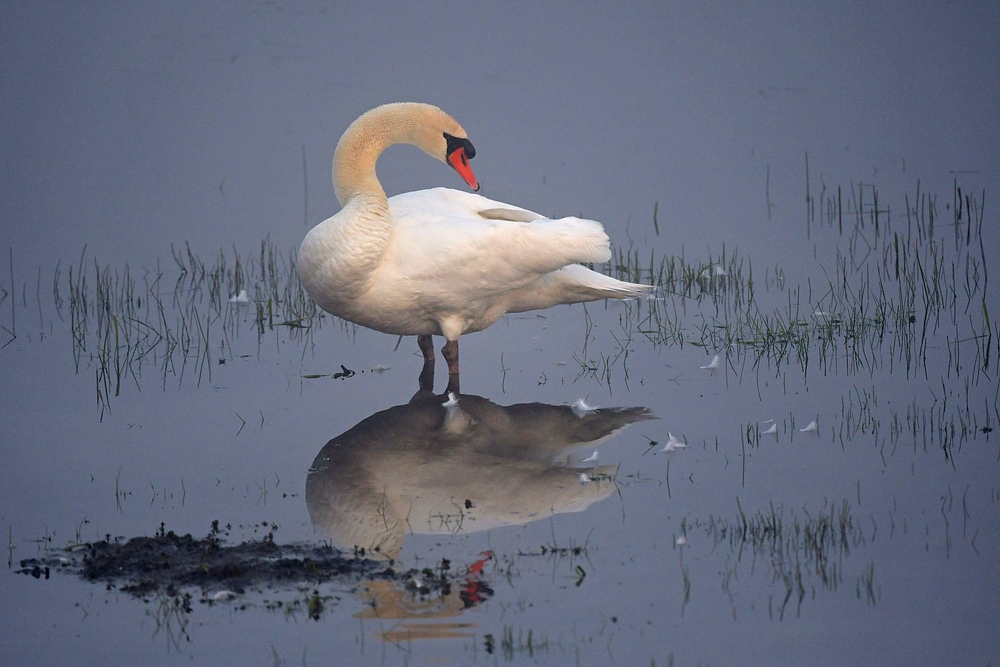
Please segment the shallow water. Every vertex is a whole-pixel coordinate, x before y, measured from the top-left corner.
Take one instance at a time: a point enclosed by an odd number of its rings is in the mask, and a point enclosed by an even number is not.
[[[266,4],[202,14],[59,14],[20,9],[4,25],[3,83],[24,94],[4,97],[3,232],[0,265],[0,408],[5,434],[0,455],[0,520],[8,535],[8,570],[0,578],[0,653],[9,664],[440,664],[990,664],[998,661],[1000,518],[996,298],[997,92],[996,8],[929,5],[902,18],[831,9],[736,16],[637,6],[611,16],[584,10],[575,25],[531,7],[446,12],[462,40],[418,40],[446,9],[382,17],[330,8],[292,9]],[[653,301],[580,305],[514,316],[461,341],[464,397],[454,409],[417,393],[421,361],[414,342],[355,328],[314,312],[298,291],[290,257],[305,229],[336,210],[327,166],[338,135],[357,114],[380,102],[405,98],[430,100],[456,115],[475,141],[484,195],[552,213],[582,214],[604,222],[620,255],[603,270],[662,285]],[[193,588],[189,607],[174,593],[139,597],[56,570],[48,579],[17,573],[21,559],[59,556],[69,544],[175,531],[205,537],[215,521],[229,526],[228,539],[318,544],[369,540],[401,570],[449,567],[457,583],[446,593],[410,583],[351,580],[248,590],[229,601]],[[421,155],[397,148],[378,163],[389,192],[460,182]],[[688,446],[662,452],[671,437]],[[247,288],[249,303],[229,302]]]

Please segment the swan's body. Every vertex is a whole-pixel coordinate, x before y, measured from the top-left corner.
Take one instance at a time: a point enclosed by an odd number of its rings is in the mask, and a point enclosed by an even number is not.
[[[607,237],[598,223],[574,218],[553,220],[476,195],[443,188],[401,194],[387,200],[393,230],[379,262],[366,272],[347,270],[342,263],[323,260],[335,254],[329,233],[339,222],[336,216],[318,226],[305,238],[299,260],[304,263],[307,289],[323,310],[372,329],[396,335],[444,335],[448,340],[489,327],[505,314],[612,296],[635,296],[638,292],[617,287],[618,282],[574,263],[580,261],[606,262],[610,257]],[[534,222],[482,218],[479,212],[485,210],[531,216]]]
[[[483,330],[508,313],[605,298],[628,298],[645,294],[650,287],[616,280],[582,267],[578,262],[603,262],[611,259],[609,240],[600,223],[571,217],[551,221],[536,213],[473,194],[442,188],[418,191],[387,198],[375,174],[375,163],[383,150],[394,143],[409,143],[452,165],[472,188],[479,189],[467,160],[476,154],[462,127],[438,108],[422,104],[388,104],[368,112],[351,125],[340,140],[334,159],[334,185],[343,210],[309,231],[299,252],[299,274],[308,293],[323,309],[343,319],[389,334],[418,335],[426,366],[434,361],[429,335],[442,335],[449,341],[443,352],[449,363],[449,390],[458,390],[457,340],[460,334]]]

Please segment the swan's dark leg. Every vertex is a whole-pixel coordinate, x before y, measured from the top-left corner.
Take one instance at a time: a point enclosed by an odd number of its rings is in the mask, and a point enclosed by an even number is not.
[[[417,339],[418,345],[422,353],[424,359],[424,363],[418,381],[420,390],[433,392],[435,359],[432,336],[428,335],[419,335]]]
[[[454,393],[456,396],[460,394],[459,385],[459,355],[458,340],[448,340],[442,349],[442,355],[448,363],[449,380],[446,393]]]

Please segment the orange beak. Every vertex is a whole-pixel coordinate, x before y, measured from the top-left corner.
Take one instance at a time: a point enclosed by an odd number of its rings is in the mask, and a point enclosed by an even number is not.
[[[458,173],[474,192],[479,190],[479,184],[472,170],[466,155],[465,147],[459,147],[452,151],[447,157],[447,161]]]

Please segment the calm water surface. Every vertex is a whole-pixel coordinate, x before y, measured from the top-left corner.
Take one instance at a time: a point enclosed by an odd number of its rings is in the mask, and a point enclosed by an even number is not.
[[[993,4],[925,4],[902,15],[862,8],[707,10],[635,4],[626,9],[430,6],[389,11],[265,3],[186,10],[9,8],[2,26],[0,242],[0,527],[8,539],[8,569],[0,578],[0,662],[102,664],[997,664],[1000,652],[994,625],[1000,611],[1000,462],[996,267],[1000,13]],[[373,105],[404,98],[436,103],[463,123],[475,144],[483,194],[550,214],[582,215],[603,221],[619,254],[604,271],[661,284],[655,300],[567,307],[514,316],[462,341],[463,399],[451,410],[418,391],[417,345],[322,317],[300,296],[292,254],[306,229],[338,210],[328,178],[333,148],[346,124]],[[161,528],[205,537],[216,520],[229,527],[228,539],[375,545],[401,569],[451,567],[457,582],[446,595],[383,581],[303,582],[208,604],[196,588],[188,611],[167,593],[140,598],[57,571],[47,580],[16,573],[23,558],[58,557],[73,543],[153,535]],[[379,161],[379,174],[389,193],[461,182],[415,151],[399,147]]]

